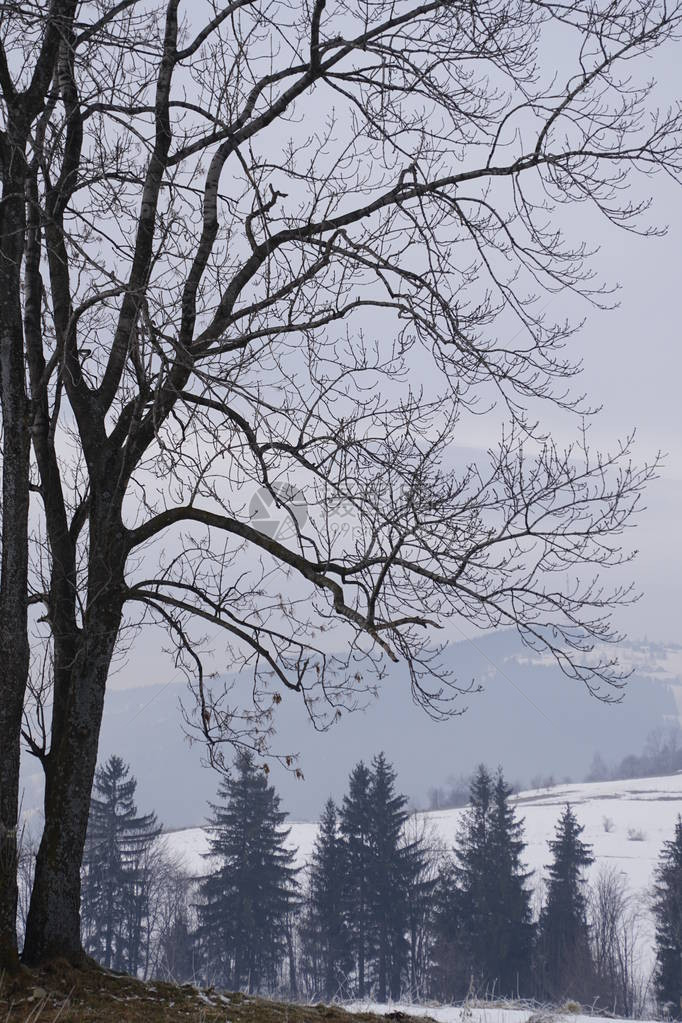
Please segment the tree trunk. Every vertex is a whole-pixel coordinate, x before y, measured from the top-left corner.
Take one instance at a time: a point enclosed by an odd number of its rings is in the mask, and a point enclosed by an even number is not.
[[[76,664],[66,706],[59,710],[60,729],[53,742],[46,764],[45,825],[37,859],[34,885],[28,917],[24,959],[31,966],[52,958],[61,957],[79,963],[83,957],[80,928],[80,872],[86,836],[107,677],[120,621],[120,608],[114,608],[107,616],[101,615],[97,628],[91,621],[83,632],[83,646]]]
[[[13,374],[14,355],[12,341],[4,333],[0,342],[0,375],[2,379],[3,463],[2,582],[0,597],[0,972],[17,967],[16,919],[18,894],[17,879],[18,848],[17,839],[21,725],[28,671],[27,608],[28,443],[25,405],[19,388],[13,389],[7,377]]]
[[[380,927],[379,948],[379,958],[378,981],[377,1002],[384,1004],[387,1000],[387,960],[388,942],[387,927],[384,919]]]
[[[337,984],[336,979],[336,957],[332,942],[327,941],[326,946],[325,985],[325,995],[327,999],[331,999],[335,997]]]
[[[27,615],[29,473],[29,412],[25,386],[20,275],[23,251],[25,219],[24,202],[24,146],[12,138],[14,130],[20,137],[24,132],[11,124],[4,138],[2,196],[0,207],[0,400],[2,406],[2,540],[0,594],[0,972],[18,966],[16,933],[17,889],[17,834],[21,727],[29,661]]]
[[[16,936],[18,846],[17,835],[21,724],[28,670],[27,605],[28,433],[25,417],[25,403],[10,400],[7,378],[13,355],[7,351],[8,339],[3,335],[0,345],[0,374],[2,378],[2,412],[4,443],[3,458],[2,583],[0,598],[0,972],[15,968],[18,963]]]
[[[358,996],[363,999],[365,995],[365,944],[364,919],[361,919],[360,926],[360,938],[358,964]]]
[[[298,1001],[298,989],[296,965],[296,956],[293,937],[293,925],[288,922],[286,930],[286,937],[289,967],[289,990],[291,1001]]]
[[[399,1001],[401,996],[401,976],[400,935],[394,935],[391,952],[390,989],[390,993],[391,999],[395,1002]]]

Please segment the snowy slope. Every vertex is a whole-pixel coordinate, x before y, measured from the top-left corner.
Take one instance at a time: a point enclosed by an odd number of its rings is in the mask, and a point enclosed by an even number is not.
[[[200,877],[210,872],[210,859],[207,855],[209,846],[209,836],[203,828],[191,828],[164,833],[165,847],[173,857],[178,859],[189,876]],[[305,865],[313,848],[318,827],[316,822],[291,822],[287,823],[291,830],[287,845],[298,851],[295,864],[300,867]]]
[[[389,1003],[384,1005],[372,1002],[356,1002],[343,1006],[350,1012],[367,1012],[382,1014],[406,1013],[413,1017],[426,1017],[441,1023],[527,1023],[532,1016],[538,1017],[537,1010],[525,1009],[510,1009],[492,1005],[483,1007],[469,1006],[421,1006],[405,1003]],[[551,1013],[540,1016],[548,1023],[597,1023],[610,1023],[608,1017],[591,1017],[587,1015]]]
[[[655,865],[663,842],[672,837],[676,816],[682,813],[682,774],[667,777],[606,782],[561,785],[549,790],[537,790],[520,793],[515,800],[519,815],[525,822],[526,852],[527,866],[540,875],[549,858],[547,843],[553,836],[556,820],[567,802],[572,805],[580,822],[585,828],[583,839],[592,845],[595,862],[591,869],[593,874],[606,864],[624,873],[633,889],[641,890],[649,886]],[[423,814],[447,845],[452,845],[456,835],[462,810]]]
[[[533,871],[538,882],[549,857],[547,842],[553,835],[556,821],[564,805],[570,802],[585,830],[584,839],[592,844],[595,857],[592,873],[609,864],[625,874],[633,890],[642,892],[648,888],[662,843],[672,836],[677,815],[682,813],[682,775],[647,779],[561,785],[551,789],[521,792],[515,799],[520,816],[525,822],[527,866]],[[194,877],[206,874],[208,839],[203,829],[193,828],[167,833],[166,839],[169,850],[183,861],[186,870]],[[464,810],[456,809],[417,814],[417,820],[425,824],[431,834],[448,848],[453,845]],[[302,866],[308,860],[314,843],[317,827],[313,822],[290,822],[289,845],[298,850],[297,863]],[[607,831],[604,824],[605,819],[611,822]]]

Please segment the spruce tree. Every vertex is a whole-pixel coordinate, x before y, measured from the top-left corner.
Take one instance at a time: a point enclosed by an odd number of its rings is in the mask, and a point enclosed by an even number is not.
[[[554,839],[548,843],[554,859],[548,868],[546,900],[540,916],[537,955],[538,993],[541,997],[555,1002],[570,997],[581,999],[588,999],[594,987],[594,974],[590,950],[584,870],[593,863],[590,847],[580,839],[584,829],[578,822],[571,806],[567,805],[558,821]]]
[[[367,990],[367,967],[375,946],[376,939],[371,912],[372,888],[374,881],[374,857],[372,815],[372,807],[370,798],[371,772],[363,762],[359,762],[350,774],[348,792],[344,797],[340,813],[340,827],[346,861],[347,893],[350,927],[351,948],[356,972],[358,997],[363,998]]]
[[[346,860],[343,843],[339,833],[338,811],[331,797],[325,805],[309,868],[307,900],[301,928],[304,956],[314,977],[315,991],[328,999],[342,997],[348,994],[348,980],[352,962],[347,892]]]
[[[458,886],[459,875],[454,856],[446,856],[440,864],[433,898],[430,985],[431,993],[441,1002],[450,1002],[465,997],[469,990],[471,979],[471,967],[465,958],[466,946],[464,931],[465,912],[463,894]]]
[[[496,920],[489,947],[489,962],[498,964],[497,988],[504,995],[524,995],[529,991],[531,980],[531,968],[534,932],[530,902],[531,894],[527,886],[531,874],[523,868],[522,858],[526,845],[523,839],[523,823],[517,817],[515,809],[510,801],[511,789],[506,783],[499,768],[493,784],[490,827],[490,869],[493,883],[493,903],[496,908]]]
[[[344,799],[340,815],[340,827],[346,864],[347,892],[350,938],[356,972],[358,997],[364,997],[371,983],[378,1001],[385,1002],[388,995],[397,1000],[408,971],[410,915],[422,896],[422,889],[433,885],[419,880],[424,869],[425,851],[420,841],[406,841],[406,797],[396,791],[396,774],[382,752],[374,758],[370,770],[361,762],[354,768],[349,780],[349,790]]]
[[[655,981],[657,996],[667,1013],[676,1019],[682,1018],[682,818],[678,816],[673,840],[664,842],[655,876],[653,909],[656,923],[656,962]]]
[[[484,765],[480,765],[473,777],[470,786],[470,804],[465,813],[460,833],[455,844],[455,884],[461,897],[455,901],[460,916],[457,924],[459,961],[466,977],[466,989],[459,992],[460,997],[466,996],[471,988],[487,984],[487,944],[490,933],[492,895],[488,868],[490,861],[490,821],[492,805],[492,779]]]
[[[449,909],[459,917],[449,925],[450,942],[454,944],[458,961],[458,975],[463,986],[457,994],[463,998],[472,988],[482,994],[499,993],[506,996],[524,994],[529,983],[532,936],[530,893],[526,886],[528,875],[521,864],[524,848],[523,827],[509,801],[510,792],[500,769],[494,779],[482,764],[471,780],[470,802],[455,849],[453,878],[457,891],[450,900]]]
[[[96,772],[91,803],[84,859],[81,895],[81,911],[84,949],[107,968],[136,974],[140,965],[140,955],[148,913],[147,887],[145,872],[145,854],[161,832],[154,813],[138,816],[134,799],[137,783],[120,757],[114,755]]]
[[[275,982],[277,968],[286,953],[288,918],[298,902],[294,888],[297,870],[292,866],[295,854],[285,846],[289,832],[283,825],[287,815],[279,809],[280,799],[250,754],[245,752],[237,758],[234,775],[221,781],[218,792],[221,802],[212,805],[212,815],[208,828],[211,836],[208,856],[217,861],[217,868],[201,884],[199,937],[204,950],[206,974],[239,990],[246,987],[250,993]]]
[[[374,854],[372,864],[373,881],[370,910],[376,941],[376,997],[379,1002],[385,1002],[389,993],[394,1001],[400,997],[402,982],[406,972],[409,951],[408,932],[411,893],[415,896],[423,866],[423,851],[419,842],[406,842],[405,825],[409,815],[405,810],[407,798],[396,791],[396,773],[381,752],[373,761],[370,793],[372,846]]]

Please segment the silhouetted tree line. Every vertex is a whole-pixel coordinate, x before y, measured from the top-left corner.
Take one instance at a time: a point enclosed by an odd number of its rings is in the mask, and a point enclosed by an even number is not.
[[[616,764],[608,765],[599,751],[594,755],[586,781],[591,782],[660,776],[674,774],[682,771],[682,731],[676,725],[668,728],[657,728],[650,732],[640,754],[627,754]]]
[[[246,752],[238,757],[232,775],[221,782],[208,825],[210,841],[204,878],[191,879],[169,858],[154,814],[139,815],[134,800],[136,782],[118,756],[98,770],[91,811],[82,888],[82,921],[85,947],[103,965],[137,974],[317,1000],[373,997],[378,1001],[427,998],[451,1001],[474,995],[530,998],[558,1004],[571,999],[625,1015],[642,1013],[651,994],[636,955],[641,911],[618,872],[603,869],[589,887],[584,874],[594,859],[572,807],[564,807],[549,847],[541,899],[532,891],[525,861],[524,829],[503,774],[480,766],[470,781],[469,800],[452,849],[445,850],[423,817],[410,816],[393,769],[383,754],[353,767],[342,803],[326,802],[313,850],[305,868],[297,868],[281,803],[266,773]],[[663,850],[655,881],[657,959],[655,993],[670,1015],[679,1019],[682,994],[682,820]]]

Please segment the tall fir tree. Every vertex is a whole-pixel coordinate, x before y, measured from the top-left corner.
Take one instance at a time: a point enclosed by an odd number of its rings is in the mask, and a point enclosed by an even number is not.
[[[344,797],[340,813],[340,829],[346,861],[347,893],[350,927],[351,948],[356,976],[357,995],[361,998],[367,994],[368,966],[376,946],[376,940],[371,911],[374,859],[372,816],[372,808],[370,796],[371,784],[371,772],[363,762],[359,762],[350,774],[348,792]]]
[[[154,813],[138,816],[134,798],[138,781],[130,775],[129,767],[120,757],[113,755],[97,770],[94,783],[84,857],[81,893],[81,913],[84,949],[94,958],[107,968],[138,974],[148,914],[148,887],[146,875],[146,853],[160,835],[160,828]]]
[[[465,997],[471,985],[471,965],[465,958],[466,946],[463,931],[463,923],[465,918],[463,893],[458,886],[458,869],[454,855],[443,857],[439,867],[434,894],[431,924],[432,940],[430,963],[430,994],[442,1002],[450,1002]]]
[[[524,869],[523,856],[526,846],[523,836],[523,822],[518,819],[515,808],[510,801],[512,789],[505,781],[502,770],[498,769],[493,785],[490,828],[491,879],[493,883],[493,903],[496,907],[496,919],[489,950],[490,964],[498,963],[497,989],[505,995],[522,996],[530,992],[534,929],[530,902],[532,894],[527,885],[532,873]]]
[[[450,997],[463,997],[472,990],[482,994],[498,993],[508,996],[526,993],[530,982],[530,962],[533,934],[529,891],[526,886],[528,875],[521,864],[524,850],[523,828],[510,801],[510,791],[500,770],[494,778],[482,764],[471,779],[470,801],[455,848],[453,861],[445,866],[439,883],[437,900],[435,965],[437,974],[447,983]],[[455,972],[447,978],[448,964]]]
[[[408,841],[405,832],[407,817],[405,796],[396,791],[396,773],[382,752],[373,759],[371,769],[360,761],[350,775],[348,793],[344,798],[340,814],[340,830],[344,857],[350,941],[358,996],[363,997],[372,990],[377,1000],[383,1002],[390,996],[397,999],[409,972],[411,915],[423,913],[422,896],[433,887],[433,881],[423,879],[426,850],[420,840]]]
[[[455,866],[454,877],[459,896],[454,905],[460,915],[457,924],[457,947],[460,969],[464,968],[466,988],[458,993],[461,998],[473,988],[481,989],[482,994],[489,983],[487,967],[488,963],[488,943],[493,916],[491,881],[488,869],[490,862],[490,821],[492,809],[492,778],[485,766],[480,764],[470,783],[470,804],[465,814],[461,830],[455,845]]]
[[[352,967],[351,938],[349,922],[347,865],[344,847],[339,831],[338,811],[333,800],[329,799],[325,806],[309,867],[307,898],[301,926],[303,953],[315,986],[315,994],[323,995],[327,1000],[349,995],[349,975]]]
[[[212,805],[212,815],[208,827],[210,839],[208,856],[217,863],[217,868],[202,882],[198,909],[200,921],[198,935],[204,955],[204,974],[211,979],[251,992],[274,985],[278,967],[287,952],[287,932],[290,916],[298,901],[295,885],[297,871],[292,865],[296,854],[285,846],[290,831],[283,826],[287,814],[280,810],[280,799],[250,754],[244,753],[237,758],[233,775],[221,781],[218,792],[221,802]]]
[[[406,810],[407,798],[396,791],[396,772],[381,753],[373,759],[370,793],[372,848],[373,854],[370,910],[376,941],[376,997],[379,1002],[386,1002],[388,994],[394,1001],[399,998],[408,967],[409,948],[408,933],[410,910],[410,894],[415,895],[423,865],[423,850],[419,841],[407,842],[405,834],[405,825],[409,816]]]
[[[578,822],[571,806],[567,804],[557,824],[554,839],[548,843],[553,859],[547,870],[546,900],[540,916],[536,957],[537,992],[540,997],[555,1002],[570,997],[580,1000],[588,999],[594,989],[594,973],[590,949],[587,907],[585,869],[593,863],[592,848],[581,840],[584,829]]]
[[[657,996],[667,1014],[676,1019],[682,1019],[682,818],[678,816],[673,839],[666,841],[661,851],[655,876],[653,908],[656,925],[656,959],[655,982]]]

